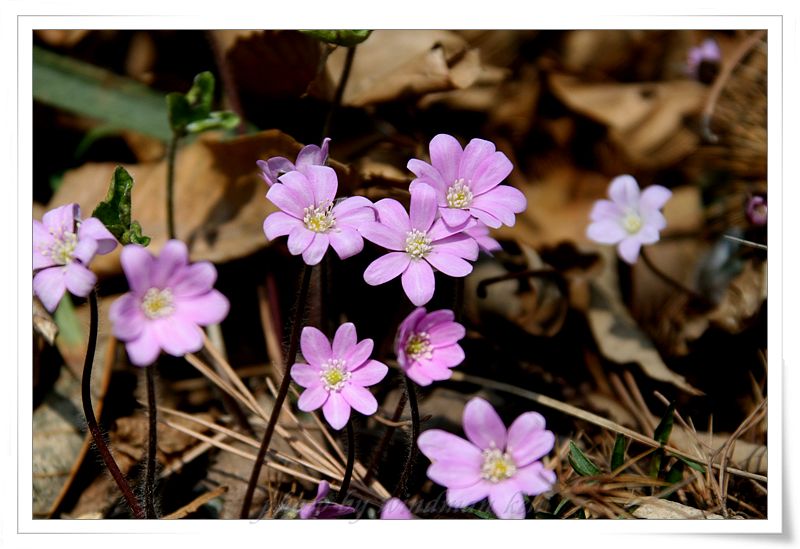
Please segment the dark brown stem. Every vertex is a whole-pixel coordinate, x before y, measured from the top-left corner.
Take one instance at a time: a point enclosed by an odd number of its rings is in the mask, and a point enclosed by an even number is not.
[[[352,68],[356,47],[357,46],[347,47],[347,55],[340,80],[336,90],[334,98],[327,116],[323,130],[323,138],[329,136],[332,125],[333,117],[340,106],[350,73]]]
[[[374,453],[366,470],[367,471],[364,480],[364,484],[369,485],[371,481],[377,474],[381,459],[392,436],[396,429],[395,425],[388,425]],[[396,408],[392,417],[392,422],[397,423],[401,416],[407,402],[407,395],[405,390],[400,397]]]
[[[153,519],[157,518],[155,507],[155,477],[157,445],[157,417],[155,383],[155,364],[146,367],[146,382],[149,426],[148,433],[148,449],[146,467],[145,489],[144,493],[145,499],[145,508],[147,519]]]
[[[247,519],[249,513],[256,484],[280,414],[281,409],[288,393],[291,381],[289,370],[295,359],[298,350],[301,330],[301,324],[304,313],[311,278],[312,268],[304,264],[301,285],[295,304],[295,313],[293,321],[289,348],[285,358],[285,366],[282,381],[260,446],[248,484],[239,518]]]
[[[90,330],[81,383],[82,404],[87,424],[95,445],[112,477],[122,493],[135,518],[144,519],[145,515],[134,493],[121,472],[104,439],[93,410],[91,399],[91,377],[97,339],[98,325],[98,309],[96,289],[93,289],[89,296],[90,314]]]
[[[175,169],[176,153],[180,137],[177,133],[173,133],[172,139],[168,145],[167,168],[167,230],[168,238],[172,239],[176,238],[175,224],[174,219],[174,183]]]
[[[662,281],[672,287],[686,294],[691,298],[704,305],[709,306],[711,305],[710,301],[705,297],[690,289],[674,279],[665,273],[656,266],[649,257],[644,247],[641,247],[640,255],[645,265]]]
[[[395,496],[401,499],[406,499],[407,485],[413,471],[417,455],[417,441],[420,431],[420,418],[418,405],[415,388],[412,380],[405,375],[405,387],[411,414],[412,428],[409,452],[405,466],[402,472],[395,491]]]
[[[563,281],[563,276],[553,269],[537,269],[514,272],[487,278],[479,282],[476,290],[478,297],[483,298],[487,297],[487,287],[496,283],[508,280],[516,280],[535,277],[552,279],[557,284]]]
[[[355,435],[352,420],[347,422],[346,428],[347,432],[347,441],[348,451],[347,462],[342,484],[336,499],[336,503],[343,503],[346,497],[352,477],[355,460]]]

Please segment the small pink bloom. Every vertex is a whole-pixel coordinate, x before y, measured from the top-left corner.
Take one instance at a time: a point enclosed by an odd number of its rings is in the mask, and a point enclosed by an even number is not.
[[[213,287],[217,274],[215,267],[208,261],[189,264],[187,246],[179,240],[170,240],[164,246],[159,256],[155,257],[144,247],[133,244],[124,247],[121,254],[121,264],[131,290],[112,303],[109,312],[114,336],[125,343],[131,362],[137,366],[147,366],[155,362],[161,350],[173,356],[180,356],[201,350],[203,344],[203,334],[200,327],[221,322],[228,314],[229,304],[227,298]]]
[[[746,208],[746,215],[748,219],[753,225],[760,226],[766,225],[767,221],[767,199],[763,196],[753,196],[748,201]]]
[[[427,184],[435,189],[440,214],[449,227],[462,228],[472,217],[495,229],[503,225],[511,226],[515,225],[515,215],[527,209],[526,197],[516,188],[499,184],[511,173],[513,166],[504,153],[496,151],[494,143],[480,139],[472,139],[463,150],[455,138],[446,134],[439,134],[432,139],[429,146],[431,165],[416,158],[409,161],[406,167],[418,177],[410,183],[411,192],[419,184]]]
[[[452,375],[451,369],[461,363],[465,357],[464,352],[457,342],[465,336],[465,327],[454,321],[454,313],[450,310],[440,310],[429,313],[421,307],[415,310],[400,324],[395,341],[395,351],[400,365],[411,380],[422,386],[427,386],[433,382],[449,379]]]
[[[365,387],[375,385],[383,379],[389,371],[386,365],[370,358],[373,348],[373,342],[370,338],[357,342],[356,328],[351,322],[340,325],[335,334],[332,345],[320,330],[313,327],[304,327],[301,336],[301,352],[308,364],[297,363],[292,366],[290,373],[293,380],[306,389],[299,397],[298,406],[300,410],[308,412],[321,408],[328,423],[336,430],[343,428],[349,419],[351,408],[367,416],[374,414],[378,407],[376,399]]]
[[[553,449],[555,438],[553,433],[545,429],[545,419],[534,411],[522,414],[507,429],[493,407],[482,398],[472,398],[465,407],[463,425],[468,441],[437,428],[423,432],[418,439],[419,450],[433,462],[426,473],[431,480],[447,488],[446,501],[451,507],[463,508],[488,497],[492,509],[499,518],[524,518],[526,513],[523,495],[534,496],[548,491],[557,479],[555,473],[545,468],[539,460]]]
[[[387,520],[409,520],[415,518],[403,501],[397,498],[391,498],[385,502],[380,515],[380,519]]]
[[[428,185],[419,183],[411,193],[410,216],[399,202],[393,199],[383,199],[375,203],[374,207],[378,215],[378,221],[364,223],[359,229],[364,238],[391,251],[372,262],[364,272],[364,281],[373,286],[385,283],[400,275],[404,291],[414,305],[422,306],[432,298],[435,287],[434,268],[449,276],[464,277],[472,271],[472,266],[467,260],[474,261],[478,256],[478,245],[473,239],[458,230],[447,227],[442,219],[436,219],[437,210],[435,190]]]
[[[292,171],[281,176],[278,183],[271,185],[266,197],[282,210],[271,214],[264,221],[263,229],[268,239],[273,240],[278,237],[288,235],[288,249],[292,255],[301,255],[307,265],[319,264],[330,244],[342,260],[361,252],[364,240],[357,229],[362,223],[374,221],[375,217],[371,202],[366,197],[354,196],[335,202],[338,183],[336,174],[333,169],[324,166],[308,165],[297,171]]]
[[[33,290],[48,311],[53,312],[67,290],[74,295],[82,297],[88,296],[97,281],[96,276],[88,269],[88,265],[96,254],[108,254],[118,245],[116,239],[98,219],[91,217],[81,222],[79,204],[72,203],[51,210],[44,214],[42,221],[33,220],[33,242],[32,259],[33,269],[36,273],[33,280]]]
[[[721,51],[716,41],[712,38],[708,38],[699,45],[690,49],[687,57],[686,70],[687,75],[697,78],[700,76],[700,68],[703,63],[718,65],[721,61]]]
[[[325,501],[331,485],[326,481],[321,481],[318,486],[318,491],[314,501],[301,507],[299,514],[299,519],[332,519],[354,513],[355,509],[352,507],[331,502]]]
[[[636,263],[642,245],[652,244],[660,240],[659,231],[666,227],[666,220],[660,211],[672,195],[671,191],[659,185],[652,185],[640,193],[638,183],[631,175],[622,175],[613,179],[609,188],[610,200],[600,200],[596,202],[590,214],[591,223],[586,230],[588,238],[602,244],[618,244],[618,255],[629,264]]]
[[[323,166],[327,164],[329,144],[331,139],[326,137],[323,141],[321,147],[314,145],[307,145],[301,149],[294,164],[285,157],[272,157],[265,161],[261,160],[257,160],[257,165],[262,171],[261,175],[269,187],[278,182],[279,177],[286,173],[297,170],[309,165],[314,165]]]

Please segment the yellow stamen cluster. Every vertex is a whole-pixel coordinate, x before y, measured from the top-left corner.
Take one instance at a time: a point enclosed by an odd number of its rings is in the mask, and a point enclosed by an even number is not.
[[[433,248],[431,244],[432,241],[425,232],[415,229],[413,229],[407,233],[405,250],[412,258],[416,260],[424,258]]]
[[[473,194],[467,183],[464,179],[457,179],[448,189],[446,196],[446,200],[449,207],[461,209],[470,206],[473,198]]]
[[[141,309],[147,317],[153,319],[162,318],[170,315],[174,311],[173,298],[171,291],[167,289],[149,288],[145,294],[141,303]]]
[[[511,477],[516,473],[517,469],[513,459],[508,453],[503,452],[496,448],[490,448],[483,451],[484,462],[481,471],[483,478],[493,483],[496,483]]]

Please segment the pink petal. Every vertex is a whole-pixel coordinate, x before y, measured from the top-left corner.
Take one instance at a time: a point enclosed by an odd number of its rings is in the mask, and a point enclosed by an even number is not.
[[[435,347],[443,347],[451,345],[455,343],[459,340],[465,337],[465,327],[459,323],[453,322],[444,322],[431,327],[430,329],[426,330],[429,334],[431,339],[431,344]]]
[[[376,212],[371,201],[365,197],[361,196],[351,196],[340,201],[332,208],[332,213],[336,221],[337,226],[350,226],[357,228],[362,223],[376,220]]]
[[[339,358],[343,358],[357,343],[357,334],[355,325],[350,321],[339,326],[334,335],[332,346],[332,356]]]
[[[461,157],[458,172],[458,178],[462,178],[468,181],[473,180],[473,175],[477,167],[493,153],[496,151],[495,145],[488,141],[482,139],[474,138],[467,144]]]
[[[405,271],[410,264],[410,259],[407,253],[401,252],[391,252],[377,259],[370,264],[365,271],[363,277],[368,284],[375,286],[390,281]]]
[[[586,233],[588,238],[596,242],[603,244],[615,244],[626,238],[628,234],[617,219],[604,219],[606,220],[596,221],[588,225]]]
[[[303,225],[297,225],[289,234],[287,245],[289,252],[293,255],[298,255],[304,252],[312,242],[316,233],[308,229]]]
[[[418,448],[427,458],[433,462],[441,461],[446,462],[461,462],[478,469],[482,466],[483,458],[481,450],[467,440],[445,431],[438,429],[429,429],[420,434],[417,441]]]
[[[440,324],[453,321],[455,317],[453,310],[444,309],[440,309],[427,314],[417,325],[417,331],[422,331],[429,332],[431,329]]]
[[[297,403],[299,409],[306,412],[310,412],[319,408],[328,402],[331,395],[322,385],[318,383],[307,388],[300,396]]]
[[[406,234],[399,232],[392,228],[380,222],[367,222],[359,227],[359,231],[364,238],[373,243],[390,250],[397,251],[405,250],[405,244]]]
[[[462,231],[469,227],[472,221],[468,221],[464,227],[453,227],[446,224],[442,218],[440,218],[435,220],[428,232],[428,237],[434,242],[447,238],[460,235]],[[439,211],[441,211],[440,207]]]
[[[432,186],[439,192],[445,192],[448,185],[444,180],[438,170],[431,165],[418,159],[411,159],[407,164],[407,168],[419,178],[418,180]]]
[[[71,203],[56,208],[49,211],[44,214],[42,220],[43,224],[51,234],[59,235],[64,232],[75,232],[75,220],[80,217],[80,207],[75,203]]]
[[[303,251],[302,256],[305,263],[310,266],[318,264],[321,260],[327,250],[330,243],[329,235],[322,233],[316,233],[307,248]]]
[[[435,250],[445,253],[451,254],[468,260],[473,261],[478,258],[479,250],[476,242],[465,233],[459,233],[433,242]]]
[[[658,231],[663,230],[667,225],[666,219],[662,213],[658,211],[645,211],[641,212],[641,216],[645,224],[652,227]]]
[[[443,347],[435,348],[433,356],[435,361],[436,361],[445,367],[450,368],[454,367],[462,363],[465,358],[465,354],[462,348],[457,343]]]
[[[326,160],[327,160],[330,138],[325,138],[322,143],[322,147],[312,144],[304,146],[297,155],[296,162],[297,166],[318,165],[323,165]]]
[[[340,227],[327,234],[331,246],[333,247],[340,259],[344,260],[357,254],[363,250],[364,245],[362,236],[356,229],[349,227]]]
[[[367,338],[355,345],[349,347],[341,354],[337,354],[334,349],[334,356],[340,357],[346,361],[346,369],[353,371],[366,363],[372,353],[374,344],[372,339]]]
[[[326,420],[335,430],[339,430],[344,427],[349,419],[351,407],[340,393],[335,392],[331,392],[328,399],[323,406],[323,413]]]
[[[658,210],[662,208],[671,197],[673,193],[668,189],[659,185],[651,185],[642,192],[639,202],[639,206],[642,211]]]
[[[427,475],[429,479],[443,486],[450,487],[464,487],[473,485],[475,482],[481,479],[481,465],[461,460],[457,461],[444,460],[440,461],[436,460],[427,470]]]
[[[168,280],[168,286],[175,296],[187,297],[205,294],[213,287],[217,277],[217,271],[213,264],[207,261],[202,261],[186,266]]]
[[[321,365],[332,358],[332,350],[329,341],[321,331],[314,327],[310,326],[305,326],[301,333],[301,340],[300,344],[303,357],[310,363],[316,366]]]
[[[66,290],[65,277],[65,271],[63,267],[51,267],[38,272],[33,279],[33,291],[39,298],[46,309],[51,313],[55,311]]]
[[[451,507],[456,508],[461,508],[466,507],[488,497],[491,484],[483,479],[469,486],[454,488],[448,488],[446,495],[447,504]]]
[[[512,479],[507,479],[491,486],[489,493],[489,501],[492,509],[496,516],[501,519],[524,519],[526,514],[526,506],[521,492]]]
[[[175,296],[175,303],[176,313],[196,324],[203,326],[220,323],[226,318],[230,308],[230,304],[227,298],[219,291],[213,289],[204,294],[187,297]]]
[[[648,225],[644,225],[639,231],[636,235],[642,244],[646,245],[655,243],[659,241],[660,237],[659,232],[655,227]]]
[[[290,373],[291,377],[296,383],[305,388],[309,388],[320,385],[320,377],[321,373],[319,368],[303,363],[295,363],[291,368]]]
[[[528,412],[519,416],[511,425],[508,430],[506,449],[512,456],[517,467],[523,467],[537,460],[546,455],[553,449],[555,438],[552,432],[545,430],[545,420],[541,414],[534,412]]]
[[[303,227],[303,222],[300,220],[282,211],[278,211],[273,213],[266,217],[263,224],[263,229],[266,236],[269,240],[273,240],[279,237],[288,235],[296,227]]]
[[[390,498],[383,505],[380,515],[380,520],[410,520],[414,518],[407,506],[399,498]]]
[[[641,241],[635,236],[627,236],[618,244],[618,255],[625,261],[630,264],[634,264],[638,258],[641,245]]]
[[[472,202],[470,209],[471,214],[476,209],[484,211],[501,221],[503,225],[512,226],[515,224],[515,216],[508,203],[502,196],[498,196],[498,191],[505,188],[515,190],[517,190],[507,186],[500,186],[483,195],[477,196]]]
[[[469,208],[470,214],[481,222],[488,226],[492,228],[499,228],[503,223],[493,214],[479,208],[474,208]]]
[[[527,200],[524,194],[518,189],[509,185],[500,185],[476,197],[472,202],[475,206],[491,212],[491,211],[479,204],[487,203],[490,200],[504,209],[509,210],[516,214],[523,212],[527,207]]]
[[[304,218],[304,209],[313,204],[313,196],[309,190],[300,195],[289,188],[288,184],[278,183],[272,185],[267,193],[267,198],[280,209],[298,219]],[[292,181],[296,176],[303,179],[297,182],[297,189],[304,185],[305,177],[298,172],[294,171],[283,175],[279,179],[282,183],[288,176]],[[310,196],[303,196],[306,194]]]
[[[518,489],[523,493],[530,496],[535,496],[546,492],[550,490],[556,481],[556,476],[553,470],[545,469],[541,462],[536,462],[529,465],[518,469],[512,478]]]
[[[327,203],[331,203],[334,201],[338,186],[338,180],[335,171],[331,168],[326,166],[309,165],[302,167],[301,171],[307,178],[314,196],[314,204],[319,205]]]
[[[432,166],[441,174],[442,178],[447,185],[451,185],[458,177],[458,169],[463,152],[462,148],[458,141],[452,136],[445,134],[438,134],[430,142],[429,149]]]
[[[640,196],[638,183],[631,175],[622,175],[613,179],[609,188],[609,195],[613,201],[620,206],[624,207],[637,208]]]
[[[279,177],[279,181],[295,196],[299,199],[299,205],[302,209],[315,204],[315,197],[312,184],[307,177],[305,170],[301,171],[296,168],[295,171],[291,171]]]
[[[369,360],[368,362],[351,372],[351,377],[350,379],[352,384],[365,387],[375,385],[384,379],[388,372],[388,367],[384,364],[375,360]]]
[[[464,409],[463,428],[469,440],[479,448],[483,450],[491,448],[504,449],[506,444],[506,429],[501,419],[493,407],[484,399],[476,397],[468,402]]]
[[[449,379],[452,377],[452,371],[439,360],[438,353],[435,353],[432,359],[422,358],[418,358],[415,362],[427,378],[429,378],[433,381],[441,381]]]
[[[403,288],[406,294],[414,305],[421,306],[428,302],[432,298],[435,288],[435,280],[432,268],[425,260],[415,260],[409,262],[408,266],[403,273],[401,279]]]
[[[474,171],[470,185],[472,191],[476,196],[485,193],[498,185],[509,176],[513,169],[513,165],[504,153],[498,151],[492,154],[483,160]]]
[[[144,329],[146,322],[146,318],[141,309],[141,301],[131,293],[126,293],[112,303],[109,309],[109,316],[112,326],[112,332],[115,337],[122,341],[127,341],[138,338]]]
[[[434,189],[436,196],[436,201],[439,208],[447,207],[446,194],[447,188],[446,186],[442,186],[438,183],[433,183],[426,179],[422,179],[418,178],[411,181],[408,188],[409,193],[413,194],[419,186],[428,186]]]
[[[80,238],[73,252],[73,257],[81,261],[84,265],[88,265],[96,254],[98,245],[96,241],[90,238],[81,239]]]
[[[144,323],[142,331],[138,338],[126,342],[125,345],[128,355],[132,364],[141,367],[148,366],[154,363],[160,354],[161,349],[154,331],[150,323]]]
[[[33,230],[32,237],[33,235],[33,270],[50,267],[56,265],[53,259],[49,254],[49,250],[55,241],[53,237],[39,220],[33,220],[32,224]]]
[[[341,395],[352,408],[364,415],[369,416],[375,413],[378,408],[378,404],[374,396],[368,390],[361,386],[350,383],[344,386],[341,391]]]
[[[115,249],[117,245],[117,240],[99,219],[91,217],[82,221],[79,226],[77,235],[79,240],[87,238],[97,241],[97,254],[102,255],[109,253]]]
[[[411,225],[409,215],[401,203],[394,199],[386,198],[378,201],[373,205],[377,213],[377,218],[380,223],[392,229],[393,231],[404,235],[411,230]]]
[[[87,297],[94,287],[97,281],[97,277],[85,266],[77,262],[72,262],[65,267],[64,280],[67,289],[74,295],[82,297]]]
[[[472,265],[463,259],[454,255],[442,252],[435,248],[425,258],[432,266],[446,275],[454,277],[463,277],[472,272]]]
[[[421,386],[427,386],[431,384],[433,380],[428,376],[422,366],[415,362],[411,366],[407,367],[405,371],[406,375],[416,383]]]
[[[440,208],[439,211],[445,223],[449,226],[455,228],[461,228],[471,217],[468,210],[447,207],[445,208]]]
[[[602,199],[597,201],[596,201],[590,213],[590,221],[612,220],[617,221],[624,217],[624,210],[617,204],[609,200]]]
[[[172,276],[178,274],[180,270],[188,264],[188,250],[186,244],[177,239],[173,239],[166,242],[159,255],[155,260],[151,270],[150,278],[152,285],[159,288],[164,288],[168,286],[169,281]]]
[[[182,356],[188,353],[193,353],[199,351],[203,346],[203,331],[195,324],[181,315],[174,314],[171,316],[152,321],[149,323],[152,328],[152,333],[155,334],[161,348],[167,353],[173,356]]]
[[[153,270],[154,258],[144,247],[136,244],[130,244],[123,247],[120,258],[121,265],[128,281],[129,286],[135,293],[144,294],[152,285],[150,281],[150,274]]]
[[[410,210],[410,222],[412,228],[425,232],[429,230],[436,216],[438,207],[435,190],[431,186],[422,184],[415,187],[414,192],[411,193]]]

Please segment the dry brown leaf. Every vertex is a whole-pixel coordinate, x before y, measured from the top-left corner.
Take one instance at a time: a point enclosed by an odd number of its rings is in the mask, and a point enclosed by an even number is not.
[[[51,46],[62,47],[71,47],[75,45],[88,35],[90,31],[85,29],[38,29],[34,31],[35,35],[47,44]]]
[[[713,514],[672,501],[661,499],[653,499],[637,507],[633,514],[636,518],[661,520],[670,519],[723,519],[722,515]]]
[[[435,30],[377,30],[372,33],[368,39],[357,47],[350,76],[343,97],[343,104],[356,107],[385,102],[408,96],[420,96],[428,93],[469,87],[482,75],[479,51],[470,48],[466,41],[454,32]],[[347,53],[345,48],[339,48],[329,56],[327,66],[333,82],[339,82]]]

